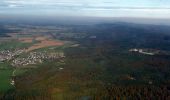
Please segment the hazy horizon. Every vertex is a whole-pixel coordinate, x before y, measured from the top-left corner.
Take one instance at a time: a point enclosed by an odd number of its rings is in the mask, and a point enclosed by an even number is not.
[[[130,23],[145,24],[162,25],[170,25],[170,18],[149,18],[133,17],[99,17],[83,16],[34,16],[28,15],[30,16],[24,15],[17,15],[13,16],[7,15],[1,15],[0,18],[0,22],[3,23],[19,23],[23,24],[27,23],[32,24],[38,23],[37,24],[69,24],[91,24],[108,23],[123,22]]]
[[[30,1],[24,0],[1,0],[0,3],[0,14],[1,16],[8,15],[13,16],[17,15],[28,16],[69,16],[96,17],[121,17],[150,18],[170,18],[170,1],[164,0],[137,0],[139,1],[133,0],[87,0],[81,1],[83,0],[28,0]]]

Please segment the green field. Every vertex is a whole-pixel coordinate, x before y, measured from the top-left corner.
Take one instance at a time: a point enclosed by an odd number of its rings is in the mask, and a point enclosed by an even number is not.
[[[25,48],[30,46],[33,44],[31,43],[22,43],[18,41],[12,40],[7,41],[9,42],[1,42],[0,45],[0,50],[5,50],[9,49],[7,50],[12,49],[21,48]]]
[[[12,81],[10,81],[13,69],[12,68],[9,64],[5,63],[0,63],[0,85],[1,83],[0,87],[0,91],[7,91],[7,90],[12,88],[12,85],[9,83]]]

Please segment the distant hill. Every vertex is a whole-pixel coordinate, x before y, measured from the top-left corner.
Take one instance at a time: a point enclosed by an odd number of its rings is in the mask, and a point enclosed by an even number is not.
[[[6,29],[2,26],[0,26],[0,37],[10,37],[10,36],[6,34],[8,33],[13,33],[15,31],[7,29]]]

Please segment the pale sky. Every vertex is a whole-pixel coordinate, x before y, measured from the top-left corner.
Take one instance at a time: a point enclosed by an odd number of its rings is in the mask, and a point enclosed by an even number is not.
[[[170,18],[170,0],[0,0],[0,15],[4,15],[8,14],[12,15],[13,14],[18,15],[35,15],[60,16],[81,16],[100,17],[133,17],[152,18]]]

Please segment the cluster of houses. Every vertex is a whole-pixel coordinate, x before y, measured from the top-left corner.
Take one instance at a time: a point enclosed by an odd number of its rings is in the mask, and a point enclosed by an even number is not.
[[[144,48],[146,49],[142,49],[132,48],[134,49],[130,49],[129,52],[134,52],[146,55],[154,56],[155,55],[163,55],[170,56],[170,52],[168,51],[160,50],[154,49],[150,49]]]
[[[26,49],[17,49],[15,50],[4,50],[0,51],[0,62],[8,61],[10,62],[12,66],[17,67],[23,66],[36,64],[41,63],[46,60],[63,60],[61,59],[65,57],[65,56],[63,52],[45,52],[47,51],[41,52],[30,52],[28,55],[24,56],[19,56],[26,51],[24,50]]]
[[[59,60],[60,58],[60,60],[65,57],[63,52],[48,53],[46,52],[33,52],[29,53],[29,55],[25,57],[19,57],[13,60],[12,62],[12,66],[18,67],[23,66],[32,65],[41,63],[46,60]]]
[[[147,55],[154,55],[159,53],[160,52],[156,50],[144,49],[139,49],[136,48],[128,50],[131,52],[136,52]]]
[[[6,50],[0,51],[0,62],[7,61],[8,61],[14,58],[15,56],[19,55],[25,51],[24,49],[17,49],[15,50]]]

